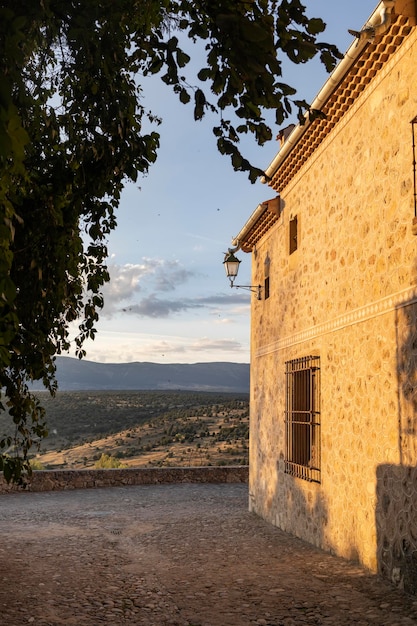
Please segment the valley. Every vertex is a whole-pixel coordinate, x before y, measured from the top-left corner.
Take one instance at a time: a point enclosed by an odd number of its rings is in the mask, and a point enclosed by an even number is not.
[[[68,392],[61,391],[53,398],[43,392],[40,396],[46,412],[49,435],[42,443],[39,452],[33,455],[31,462],[34,469],[76,469],[100,467],[170,467],[212,465],[248,465],[249,415],[249,396],[244,393],[169,391],[93,391]]]

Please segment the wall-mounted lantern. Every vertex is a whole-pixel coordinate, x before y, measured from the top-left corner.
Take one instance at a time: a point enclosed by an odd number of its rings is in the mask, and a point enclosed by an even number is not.
[[[233,253],[236,252],[237,248],[233,249],[229,249],[225,255],[223,263],[225,268],[226,274],[229,279],[231,287],[250,290],[251,292],[256,294],[258,301],[262,299],[261,295],[262,289],[261,285],[254,286],[250,285],[235,285],[234,282],[237,277],[239,266],[241,262]]]

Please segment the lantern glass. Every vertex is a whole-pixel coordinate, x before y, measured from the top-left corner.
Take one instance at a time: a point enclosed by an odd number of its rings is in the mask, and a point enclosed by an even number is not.
[[[237,277],[238,272],[239,268],[240,260],[236,258],[232,252],[226,255],[224,262],[225,269],[227,277],[232,281]]]

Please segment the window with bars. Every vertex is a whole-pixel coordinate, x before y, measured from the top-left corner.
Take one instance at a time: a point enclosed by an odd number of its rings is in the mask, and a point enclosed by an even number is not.
[[[286,437],[285,472],[299,478],[314,482],[320,482],[320,356],[308,356],[286,362],[286,408],[285,415]]]

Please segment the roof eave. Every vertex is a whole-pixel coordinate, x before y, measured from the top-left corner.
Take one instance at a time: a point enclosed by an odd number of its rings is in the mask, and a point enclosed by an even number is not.
[[[357,37],[348,49],[343,58],[330,75],[328,79],[312,103],[310,108],[316,110],[321,110],[336,88],[359,57],[370,40],[368,36]],[[282,163],[301,138],[311,124],[307,113],[305,124],[296,126],[293,130],[284,143],[281,149],[266,170],[265,176],[260,179],[264,183],[268,182],[275,174]],[[365,32],[365,29],[374,29],[374,33],[380,34],[388,28],[391,22],[391,13],[395,6],[396,0],[382,0],[365,24],[361,32]]]

